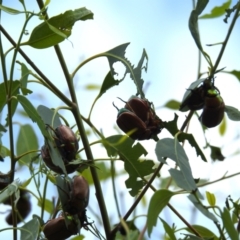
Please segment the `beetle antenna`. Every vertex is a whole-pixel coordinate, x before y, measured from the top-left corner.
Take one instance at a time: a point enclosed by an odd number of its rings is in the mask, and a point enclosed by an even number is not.
[[[115,108],[119,111],[119,110],[114,103],[115,102],[112,103]]]
[[[122,101],[122,102],[127,103],[127,102],[120,98],[120,97],[116,97]]]

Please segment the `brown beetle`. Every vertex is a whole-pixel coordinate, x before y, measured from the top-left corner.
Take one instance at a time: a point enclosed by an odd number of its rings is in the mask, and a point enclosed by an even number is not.
[[[151,137],[160,133],[162,128],[163,128],[161,119],[157,116],[151,106],[150,102],[146,99],[142,99],[136,96],[132,96],[127,103],[126,101],[125,108],[119,109],[113,104],[118,110],[117,123],[121,130],[128,134],[131,132],[130,137],[135,140],[146,140],[151,138]]]
[[[200,117],[200,122],[201,120],[202,124],[209,128],[215,127],[216,126],[220,124],[224,116],[225,105],[223,100],[216,88],[210,90],[209,91],[208,89],[207,94],[204,99],[204,108],[202,113]]]
[[[69,216],[67,216],[67,217],[70,222],[69,226],[67,227],[63,216],[60,216],[60,217],[50,220],[46,223],[43,229],[43,231],[45,235],[48,240],[63,240],[73,235],[76,235],[80,230],[81,226],[77,223],[73,217]]]
[[[77,152],[79,147],[77,139],[72,129],[65,125],[59,125],[55,130],[56,138],[54,138],[57,146],[60,152],[64,159],[65,159],[68,161],[75,159],[76,155]]]
[[[53,171],[59,174],[63,174],[63,173],[62,169],[58,166],[54,165],[54,164],[49,153],[49,150],[47,145],[45,144],[41,149],[41,153],[43,160],[47,166],[48,167]],[[78,169],[80,165],[81,164],[69,164],[69,162],[62,158],[63,161],[67,172],[68,174],[72,173]]]
[[[71,215],[77,214],[81,212],[87,207],[89,200],[89,187],[88,183],[84,177],[80,176],[74,176],[70,184],[70,188],[69,199],[65,206],[63,206],[64,211],[70,214]]]
[[[117,119],[117,123],[119,127],[123,132],[128,133],[134,130],[130,135],[131,138],[135,140],[143,140],[150,139],[152,134],[151,130],[147,128],[146,124],[135,114],[126,109],[120,109],[119,112]]]

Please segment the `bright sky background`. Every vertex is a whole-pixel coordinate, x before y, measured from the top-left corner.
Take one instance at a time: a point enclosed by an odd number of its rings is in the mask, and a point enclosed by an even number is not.
[[[141,57],[143,47],[147,52],[149,58],[147,74],[143,74],[144,81],[150,84],[146,91],[146,97],[154,103],[159,117],[166,122],[174,118],[174,111],[162,107],[169,99],[181,100],[185,90],[197,77],[198,51],[194,41],[188,29],[188,20],[192,7],[192,1],[180,1],[170,0],[138,1],[134,0],[128,1],[87,0],[77,1],[72,0],[66,1],[52,0],[48,9],[49,16],[57,15],[71,9],[75,9],[84,6],[94,13],[94,20],[80,21],[74,25],[72,34],[69,39],[60,44],[63,53],[71,73],[81,61],[99,53],[104,52],[126,42],[131,42],[126,51],[127,58],[136,65]],[[195,178],[208,178],[212,180],[219,178],[228,171],[228,174],[238,172],[238,156],[232,156],[235,151],[239,150],[239,123],[227,120],[227,134],[222,138],[218,132],[218,127],[208,130],[206,138],[211,139],[211,145],[222,147],[223,153],[226,157],[225,161],[212,164],[208,149],[205,153],[209,163],[204,163],[201,159],[196,157],[195,151],[186,144],[186,151],[189,157]],[[114,128],[117,112],[112,105],[113,100],[120,109],[123,104],[117,97],[127,100],[130,96],[136,93],[135,85],[128,76],[120,86],[110,90],[99,100],[95,106],[92,117],[97,128],[102,130],[106,137],[117,133]],[[93,101],[99,91],[85,91],[85,86],[89,84],[100,85],[110,69],[106,58],[101,58],[93,61],[83,67],[78,73],[74,81],[76,86],[81,113],[86,116]],[[68,95],[67,86],[53,49],[37,50],[24,45],[23,49],[39,68]],[[201,20],[199,25],[202,43],[214,63],[221,46],[209,47],[205,44],[220,42],[225,38],[229,25],[224,23],[223,17],[212,20]],[[238,108],[240,86],[238,81],[235,77],[221,73],[217,74],[216,83],[226,104]],[[239,21],[237,23],[218,68],[226,67],[226,71],[240,70],[239,61]],[[235,189],[239,177],[206,187],[200,191],[204,194],[206,190],[215,193],[219,204],[223,207],[225,199],[231,193],[232,199],[237,199],[239,196]],[[32,84],[28,87],[36,91],[29,97],[36,107],[41,104],[54,108],[63,104],[48,92],[38,86]],[[2,13],[2,24],[8,31],[14,39],[18,38],[24,19],[23,15],[10,15]],[[192,223],[202,223],[198,220],[192,219],[190,211],[192,206],[184,196],[176,196],[171,201],[172,205],[176,208]],[[189,132],[193,133],[201,148],[203,148],[205,143],[203,134],[197,118],[195,116],[190,126]],[[126,190],[124,182],[127,178],[127,175],[117,181],[120,191],[128,203],[133,201]],[[175,222],[178,227],[183,226],[176,217],[167,210],[160,215],[171,224]],[[153,140],[141,142],[150,153],[147,157],[156,161],[154,152],[155,144]],[[108,196],[107,206],[113,204],[113,209],[109,209],[109,216],[113,218],[113,223],[118,221],[112,198]],[[8,1],[4,0],[3,4],[16,9],[22,9],[18,0]],[[38,8],[35,1],[26,0],[27,9],[38,13]],[[209,13],[213,6],[220,5],[225,1],[211,0],[204,12]],[[154,231],[151,239],[158,239],[163,227],[160,223]],[[36,17],[28,25],[27,29],[29,34],[40,21]],[[94,152],[97,158],[106,156],[105,149],[97,148]],[[90,206],[95,209],[96,203],[94,189],[91,190]],[[176,112],[179,116],[179,127],[183,123],[186,113]],[[203,58],[201,71],[206,72],[208,68]],[[164,130],[159,136],[160,138],[169,137],[168,132]],[[9,232],[2,232],[0,235],[1,239],[5,239]],[[4,40],[4,49],[7,50],[11,45]],[[168,167],[164,167],[163,176],[168,176]],[[148,208],[143,208],[137,213],[146,214]],[[20,71],[16,70],[14,78],[19,79]],[[106,190],[111,187],[107,182],[102,185]],[[123,206],[122,211],[124,215],[129,206]],[[72,117],[68,113],[69,122],[74,123]],[[140,230],[144,224],[144,220],[139,223]],[[24,181],[24,175],[19,175],[20,179]],[[91,234],[86,239],[94,239]],[[151,197],[152,193],[150,190],[147,197]],[[43,139],[40,139],[40,147],[43,143]],[[2,222],[4,217],[0,216],[0,222]],[[30,35],[24,37],[25,42]],[[81,230],[83,234],[87,234],[85,230]],[[12,59],[8,58],[8,65]],[[22,121],[16,117],[15,121]],[[232,2],[232,7],[237,1]],[[204,218],[205,223],[209,221]],[[5,208],[0,207],[0,211]],[[213,231],[217,231],[214,226]],[[91,140],[95,140],[94,136]]]

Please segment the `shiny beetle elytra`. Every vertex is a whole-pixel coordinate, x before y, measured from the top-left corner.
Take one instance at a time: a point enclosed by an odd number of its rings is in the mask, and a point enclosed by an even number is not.
[[[80,228],[79,224],[70,216],[67,216],[67,217],[70,222],[70,224],[67,229],[67,227],[65,223],[65,220],[63,216],[60,216],[60,217],[50,220],[46,223],[43,229],[43,231],[45,235],[48,240],[61,240],[66,239],[73,235],[75,235],[79,232]]]
[[[80,213],[81,212],[87,207],[89,200],[89,187],[88,183],[84,177],[80,176],[74,176],[70,184],[70,188],[69,199],[66,205],[67,206],[63,206],[64,211],[65,211],[71,215]]]
[[[121,130],[128,134],[130,133],[130,137],[135,140],[147,140],[161,132],[162,127],[163,128],[161,119],[157,116],[154,110],[152,109],[151,104],[147,99],[142,99],[136,96],[132,96],[126,103],[125,101],[125,108],[119,109],[113,104],[118,110],[117,123]]]
[[[129,110],[130,111],[134,113],[145,123],[147,123],[149,119],[150,107],[150,103],[146,100],[140,99],[139,97],[133,96],[127,101],[124,108]]]
[[[58,148],[60,152],[64,159],[65,159],[68,161],[75,159],[76,155],[77,152],[79,147],[77,139],[72,129],[65,125],[60,125],[54,131],[56,135],[55,141]]]
[[[117,119],[117,123],[119,127],[123,132],[128,133],[131,131],[135,131],[130,134],[130,137],[135,140],[143,140],[150,139],[152,134],[151,130],[147,128],[146,124],[134,113],[126,109],[120,109],[118,115]]]
[[[204,99],[204,106],[203,111],[200,117],[200,122],[201,120],[202,124],[209,128],[211,128],[216,126],[220,124],[224,116],[224,113],[225,105],[223,100],[216,88],[215,88],[207,91],[207,93]]]

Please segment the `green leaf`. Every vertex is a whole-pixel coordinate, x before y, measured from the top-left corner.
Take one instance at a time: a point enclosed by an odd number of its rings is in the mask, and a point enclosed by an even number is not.
[[[159,215],[163,209],[168,203],[171,198],[174,194],[174,193],[170,191],[165,189],[161,189],[161,190],[156,191],[153,195],[150,201],[147,216],[147,222],[148,236],[150,237],[153,227],[156,226],[157,220]]]
[[[221,148],[215,146],[209,145],[209,146],[211,150],[211,158],[214,160],[218,160],[223,161],[225,158],[222,153],[221,150]]]
[[[11,8],[4,6],[1,4],[0,5],[0,9],[10,14],[14,14],[13,15],[17,14],[24,13],[24,12],[16,10],[16,9]]]
[[[99,93],[97,97],[97,99],[101,97],[106,91],[115,86],[119,85],[120,81],[114,79],[111,73],[111,71],[109,71],[104,80]]]
[[[205,227],[204,227],[200,225],[192,225],[192,226],[202,237],[213,240],[218,240],[219,238],[210,230]],[[194,233],[190,230],[192,229],[186,228],[184,229],[191,233]]]
[[[226,132],[227,126],[225,114],[223,118],[223,119],[220,125],[219,126],[219,132],[222,137]]]
[[[18,156],[23,154],[32,150],[38,150],[39,146],[38,145],[38,140],[34,130],[31,125],[28,124],[20,126],[20,130],[17,139],[17,148],[16,146],[17,154]],[[35,152],[37,153],[31,153],[26,155],[21,158],[18,162],[21,165],[28,164],[31,162],[32,158],[36,156],[39,153]]]
[[[174,110],[179,110],[180,102],[175,100],[169,100],[168,102],[164,104],[164,107]]]
[[[234,70],[232,71],[229,72],[225,71],[223,72],[234,75],[240,82],[240,71]]]
[[[53,202],[47,199],[44,199],[44,210],[51,214],[53,213],[54,207]],[[42,207],[43,206],[42,201],[43,200],[39,199],[38,204],[39,207]]]
[[[0,111],[1,113],[3,109],[7,102],[7,97],[5,84],[3,81],[0,85]],[[11,96],[16,96],[18,93],[19,95],[20,83],[19,81],[11,81]],[[18,102],[14,97],[11,101],[12,114],[11,117],[13,116],[16,110],[18,103]],[[10,85],[10,81],[7,81],[8,87],[8,89]],[[7,126],[8,124],[8,118],[6,118]]]
[[[21,227],[20,229],[21,233],[20,240],[36,240],[38,235],[40,226],[39,222],[37,218],[34,218],[28,222]]]
[[[200,37],[198,29],[198,23],[197,25],[198,19],[198,17],[202,12],[208,3],[208,0],[198,0],[197,4],[196,9],[191,12],[189,20],[189,29],[192,35],[193,39],[194,39],[197,46],[202,53],[204,53],[203,49],[201,44]]]
[[[233,121],[240,121],[240,111],[237,109],[231,106],[229,106],[225,105],[225,112],[226,112],[229,119]]]
[[[125,136],[119,135],[115,135],[107,138],[102,141],[107,151],[109,157],[119,155],[124,162],[124,167],[130,177],[126,181],[126,187],[133,189],[129,192],[132,196],[136,196],[142,188],[146,183],[141,178],[150,174],[153,173],[154,162],[150,160],[139,160],[140,156],[145,155],[146,157],[147,152],[140,143],[133,145],[134,141],[130,138]]]
[[[70,36],[72,28],[76,21],[82,20],[93,19],[93,13],[89,10],[85,8],[80,8],[73,11],[71,10],[67,11],[63,14],[62,14],[55,16],[35,27],[28,41],[20,45],[28,45],[32,47],[40,49],[45,48],[47,48],[55,45],[61,42],[66,38]]]
[[[125,43],[110,50],[104,53],[99,55],[100,56],[106,56],[108,59],[112,76],[116,75],[116,73],[113,66],[115,62],[119,61],[125,65],[126,69],[122,79],[119,80],[120,83],[125,77],[127,73],[130,73],[130,77],[132,78],[137,89],[137,95],[140,94],[141,98],[144,98],[144,93],[142,89],[143,84],[143,80],[141,79],[141,75],[143,68],[146,72],[147,68],[147,61],[145,66],[143,66],[143,64],[148,58],[147,54],[144,48],[142,55],[142,56],[136,68],[133,68],[133,65],[126,59],[125,55],[125,51],[127,47],[130,43]]]
[[[237,240],[239,239],[238,236],[237,230],[235,228],[230,215],[229,210],[228,212],[227,208],[224,208],[223,212],[221,213],[221,217],[223,221],[223,224],[231,240]]]
[[[188,196],[189,199],[200,212],[208,218],[215,222],[219,221],[218,220],[215,216],[215,215],[208,211],[208,209],[201,204],[197,199],[196,201],[196,199],[192,194]]]
[[[226,11],[225,10],[229,8],[231,4],[231,0],[229,0],[227,1],[220,6],[218,6],[214,7],[211,11],[211,13],[207,14],[205,14],[199,17],[199,19],[203,19],[216,18],[222,16],[226,14]]]
[[[171,121],[165,122],[162,124],[164,124],[164,128],[167,129],[172,136],[176,136],[174,135],[179,132],[179,130],[177,125],[178,117],[178,116],[175,112],[174,117],[175,118]]]
[[[41,131],[44,136],[50,138],[50,136],[42,119],[38,113],[35,108],[32,104],[25,96],[21,95],[17,95],[17,98],[28,115],[32,120],[32,121],[37,123]]]
[[[20,78],[21,89],[24,95],[27,95],[24,93],[28,93],[28,91],[31,91],[29,90],[27,91],[27,87],[28,77],[31,72],[24,63],[22,63],[18,61],[15,61],[21,65],[21,80]]]
[[[37,111],[41,117],[44,123],[51,126],[54,129],[61,125],[60,117],[58,113],[57,113],[53,110],[48,108],[48,107],[41,105],[40,104],[37,108]]]
[[[14,193],[17,191],[20,184],[19,179],[14,180],[11,184],[10,184],[2,191],[0,193],[0,203],[4,202],[7,199]]]
[[[200,15],[207,5],[209,1],[210,0],[198,0],[197,2],[196,9],[195,9],[198,15]]]
[[[71,191],[70,187],[70,183],[66,178],[62,178],[62,177],[58,175],[57,177],[56,175],[56,183],[59,195],[59,196],[63,210],[67,210],[64,208],[68,205],[69,197],[69,192]]]
[[[171,159],[175,161],[179,167],[181,171],[172,169],[170,171],[171,176],[173,177],[176,182],[177,185],[182,188],[186,190],[191,191],[197,189],[192,173],[188,158],[183,148],[179,143],[178,141],[173,139],[167,138],[160,140],[157,143],[155,151],[158,159],[159,161],[164,163],[165,162],[164,158],[166,157]]]
[[[168,223],[161,218],[160,219],[162,222],[165,232],[167,233],[171,240],[177,240],[176,235],[175,237],[174,231],[168,224]]]
[[[4,146],[0,144],[0,155],[3,159],[4,158],[7,156],[11,156],[11,153],[9,149]]]
[[[197,156],[200,156],[201,157],[203,161],[207,162],[207,160],[204,154],[198,145],[193,135],[191,134],[186,133],[182,133],[178,135],[178,138],[179,142],[185,142],[183,141],[187,140],[191,146],[195,148]]]
[[[207,191],[206,190],[206,195],[208,202],[210,205],[211,207],[212,205],[212,207],[216,205],[216,200],[215,195]]]

